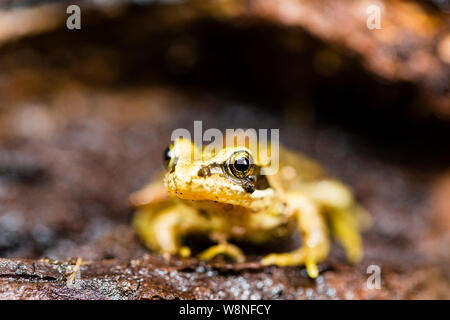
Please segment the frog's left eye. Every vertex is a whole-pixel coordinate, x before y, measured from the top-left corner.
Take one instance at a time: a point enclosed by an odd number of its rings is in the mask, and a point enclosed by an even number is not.
[[[167,169],[170,169],[175,163],[175,159],[173,147],[173,144],[170,144],[165,150],[163,156],[164,164]]]
[[[252,173],[254,168],[254,164],[253,159],[249,152],[245,151],[239,151],[234,153],[229,159],[228,162],[228,168],[232,175],[239,179],[243,179],[247,177]]]

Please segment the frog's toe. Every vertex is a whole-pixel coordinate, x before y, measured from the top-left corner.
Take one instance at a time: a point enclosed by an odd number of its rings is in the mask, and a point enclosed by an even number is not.
[[[318,269],[317,262],[312,256],[307,254],[307,250],[302,248],[293,252],[277,254],[270,254],[266,256],[262,259],[260,263],[265,266],[270,265],[275,265],[280,267],[289,266],[297,266],[304,265],[309,277],[313,279],[317,277],[319,273]]]
[[[318,265],[317,267],[317,262],[311,259],[306,259],[305,264],[306,270],[308,274],[309,277],[313,279],[317,278],[319,274]]]
[[[270,254],[266,256],[259,262],[263,265],[276,265],[281,267],[286,266],[303,265],[305,261],[306,251],[302,249],[300,249],[293,252],[274,254]]]
[[[240,263],[245,261],[245,256],[241,250],[236,246],[232,244],[228,243],[222,243],[210,247],[202,252],[198,255],[198,259],[203,260],[211,260],[218,255],[223,254],[231,258]]]
[[[179,256],[183,257],[184,258],[190,257],[191,253],[191,249],[190,248],[186,246],[182,246],[182,247],[178,249],[178,252]]]

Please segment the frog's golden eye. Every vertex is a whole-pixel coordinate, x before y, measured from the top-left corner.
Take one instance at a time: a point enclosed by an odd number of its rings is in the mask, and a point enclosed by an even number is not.
[[[163,156],[163,158],[164,164],[167,169],[170,169],[175,163],[175,159],[173,147],[173,144],[170,144],[165,150]]]
[[[228,162],[228,168],[232,175],[239,179],[243,179],[247,177],[252,173],[254,168],[254,164],[253,159],[249,152],[245,151],[239,151],[234,153],[229,159]]]

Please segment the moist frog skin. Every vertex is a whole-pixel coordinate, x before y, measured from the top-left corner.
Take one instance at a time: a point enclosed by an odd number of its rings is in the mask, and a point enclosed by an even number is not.
[[[292,232],[299,232],[302,239],[301,247],[290,252],[268,254],[260,261],[262,265],[293,266],[305,266],[308,274],[312,279],[318,276],[318,264],[326,259],[330,250],[331,235],[343,246],[349,262],[356,263],[362,259],[363,253],[360,231],[370,223],[369,215],[355,201],[351,190],[344,184],[328,175],[320,165],[301,154],[282,147],[279,148],[279,168],[275,174],[264,174],[271,161],[266,152],[258,152],[258,145],[226,145],[218,151],[209,151],[192,143],[189,139],[178,138],[165,150],[164,159],[167,170],[146,186],[129,197],[136,208],[133,225],[145,246],[154,251],[165,254],[177,254],[184,257],[191,256],[191,250],[181,242],[188,234],[203,234],[218,243],[198,254],[200,260],[209,260],[222,253],[240,262],[245,261],[245,255],[239,247],[230,243],[230,239],[263,244]]]

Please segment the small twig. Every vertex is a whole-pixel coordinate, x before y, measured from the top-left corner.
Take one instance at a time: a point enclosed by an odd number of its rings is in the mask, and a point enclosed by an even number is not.
[[[71,273],[68,278],[66,282],[66,285],[70,288],[74,288],[79,289],[80,285],[79,284],[79,280],[81,280],[81,270],[80,268],[83,263],[84,265],[82,258],[78,257],[75,266],[74,265]]]

